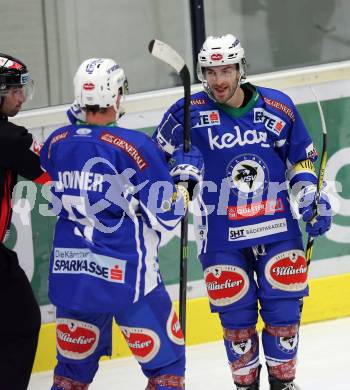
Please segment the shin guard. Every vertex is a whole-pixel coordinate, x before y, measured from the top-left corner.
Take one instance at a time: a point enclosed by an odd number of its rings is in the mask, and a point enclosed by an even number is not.
[[[272,377],[282,381],[291,381],[295,378],[296,366],[296,360],[298,345],[298,333],[299,325],[279,326],[266,325],[262,333],[262,341],[269,374]]]
[[[259,357],[258,336],[254,327],[250,328],[242,329],[224,329],[224,341],[228,358],[231,366],[232,374],[234,381],[236,385],[250,385],[258,380],[259,372]]]

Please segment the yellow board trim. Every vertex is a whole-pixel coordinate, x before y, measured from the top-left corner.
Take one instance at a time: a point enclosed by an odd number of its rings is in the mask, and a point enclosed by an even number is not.
[[[302,320],[303,324],[319,321],[329,320],[342,317],[350,316],[350,273],[345,274],[316,279],[310,281],[310,296],[305,299]],[[208,298],[203,298],[190,299],[187,304],[187,327],[186,331],[187,341],[187,345],[191,345],[214,341],[222,339],[222,331],[218,315],[210,313]],[[52,370],[56,364],[55,333],[55,323],[42,324],[39,341],[33,372]],[[113,351],[112,358],[116,358],[130,356],[131,354],[118,327],[114,323],[113,328]],[[262,330],[262,323],[259,317],[258,330]],[[176,310],[179,303],[175,302]]]

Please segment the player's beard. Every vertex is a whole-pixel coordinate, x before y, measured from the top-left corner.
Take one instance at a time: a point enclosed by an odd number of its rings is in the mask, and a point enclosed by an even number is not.
[[[215,101],[219,102],[217,103],[225,104],[231,100],[233,98],[239,87],[240,80],[236,80],[236,83],[224,89],[223,93],[221,93],[217,91],[214,89],[212,89],[212,93],[214,97]]]

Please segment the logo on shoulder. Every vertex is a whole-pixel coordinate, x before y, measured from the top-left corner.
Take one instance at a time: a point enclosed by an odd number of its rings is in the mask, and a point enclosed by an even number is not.
[[[136,147],[129,142],[111,133],[104,131],[99,138],[103,141],[114,146],[114,147],[118,148],[128,155],[132,159],[134,160],[138,168],[142,171],[148,167],[148,163],[144,158]]]
[[[318,155],[318,154],[312,142],[306,149],[307,158],[311,159],[312,160],[316,159]]]
[[[52,145],[53,145],[58,142],[64,140],[69,135],[69,131],[64,131],[56,135],[51,139],[48,150],[48,155],[49,159],[51,155],[51,149]]]
[[[191,101],[191,105],[203,105],[207,104],[207,100],[206,100],[202,98],[195,98],[197,99],[192,99]]]
[[[271,132],[279,136],[286,124],[287,123],[277,116],[267,111],[262,108],[255,108],[254,111],[254,123],[262,123],[264,124],[266,129]]]
[[[219,125],[221,124],[219,111],[217,110],[212,110],[208,111],[200,111],[200,118],[199,123],[195,126],[193,127],[206,127],[215,125]]]
[[[278,101],[268,98],[264,97],[264,102],[272,107],[273,107],[278,110],[279,110],[285,114],[294,122],[295,122],[295,117],[294,113],[292,109],[286,105]]]

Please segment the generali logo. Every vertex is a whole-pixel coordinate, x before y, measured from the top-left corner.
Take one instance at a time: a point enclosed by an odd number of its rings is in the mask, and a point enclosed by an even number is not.
[[[100,137],[101,140],[114,146],[120,149],[128,155],[133,159],[140,170],[143,171],[148,165],[147,161],[143,157],[136,147],[127,141],[119,137],[114,134],[104,131]]]

